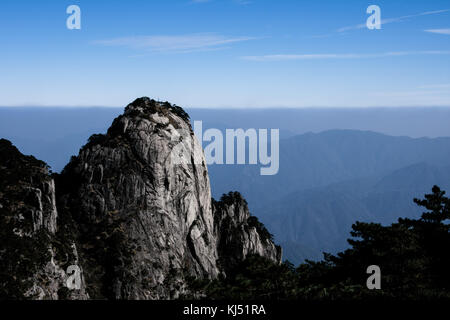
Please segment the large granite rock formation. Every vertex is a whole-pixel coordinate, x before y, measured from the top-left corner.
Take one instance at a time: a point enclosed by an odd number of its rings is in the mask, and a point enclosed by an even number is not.
[[[276,261],[281,261],[281,250],[273,244],[270,234],[254,217],[250,217],[245,201],[237,193],[224,196],[219,203],[211,199],[209,177],[203,152],[192,131],[187,114],[180,107],[141,97],[126,107],[124,114],[115,119],[106,135],[93,135],[77,156],[73,158],[60,175],[56,175],[56,207],[54,184],[43,163],[39,162],[41,176],[32,179],[29,172],[23,172],[23,179],[33,181],[19,184],[22,191],[30,195],[29,213],[25,220],[31,223],[29,230],[21,232],[35,238],[36,231],[44,229],[55,238],[64,252],[72,251],[73,264],[79,264],[83,274],[82,288],[75,295],[74,290],[64,290],[64,282],[50,287],[35,280],[32,287],[39,287],[52,292],[41,294],[38,298],[59,298],[58,291],[69,298],[144,299],[172,299],[189,292],[187,279],[214,279],[220,274],[226,275],[227,269],[250,254],[258,254]],[[22,198],[17,191],[3,192],[18,180],[13,177],[0,188],[0,207],[2,218],[11,215],[21,216],[21,208],[4,205],[3,199]],[[8,154],[0,158],[0,168],[5,172],[12,172],[5,165],[8,161]],[[16,250],[8,245],[5,251]],[[43,270],[41,263],[35,270]]]

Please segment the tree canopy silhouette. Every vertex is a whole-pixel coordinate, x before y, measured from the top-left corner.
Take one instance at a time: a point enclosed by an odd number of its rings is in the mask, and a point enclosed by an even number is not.
[[[288,262],[279,265],[260,257],[252,256],[235,268],[224,278],[210,282],[194,283],[195,289],[204,292],[208,298],[223,299],[280,299],[325,300],[408,299],[450,299],[450,223],[450,201],[439,187],[433,186],[431,194],[427,194],[424,199],[413,199],[416,204],[426,209],[419,220],[401,219],[389,226],[382,226],[381,224],[356,222],[352,227],[351,236],[349,240],[350,248],[336,255],[324,254],[324,260],[317,262],[307,261],[296,268]],[[369,276],[366,272],[369,265],[378,265],[381,270],[381,290],[369,290],[366,285],[366,281]]]

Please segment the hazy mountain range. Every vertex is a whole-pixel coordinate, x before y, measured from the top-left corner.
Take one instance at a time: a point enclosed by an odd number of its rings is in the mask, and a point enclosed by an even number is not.
[[[334,130],[316,134],[310,133],[280,140],[280,172],[274,176],[260,176],[255,166],[211,166],[212,185],[214,193],[220,193],[228,188],[240,190],[247,199],[251,209],[266,225],[285,249],[285,257],[297,263],[300,258],[319,259],[322,251],[334,253],[345,248],[351,225],[356,221],[372,221],[387,224],[396,221],[398,217],[417,217],[420,213],[413,203],[413,197],[419,197],[436,184],[447,190],[450,185],[450,138],[422,138],[394,137],[371,132],[347,130]]]

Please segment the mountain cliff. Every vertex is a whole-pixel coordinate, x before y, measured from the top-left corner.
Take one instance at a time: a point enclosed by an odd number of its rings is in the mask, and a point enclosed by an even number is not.
[[[237,192],[231,192],[222,196],[221,201],[213,201],[213,208],[215,223],[215,231],[217,242],[217,246],[220,260],[219,262],[220,266],[224,271],[228,271],[235,267],[249,255],[257,255],[268,258],[273,261],[281,261],[281,247],[277,246],[273,243],[273,237],[265,227],[256,217],[250,215],[246,200]]]
[[[81,289],[67,290],[64,281],[51,286],[56,288],[50,293],[36,297],[44,299],[68,298],[123,299],[173,299],[189,292],[187,279],[213,279],[221,275],[226,276],[227,266],[233,265],[249,255],[257,254],[277,262],[281,262],[281,249],[273,244],[270,234],[249,212],[244,200],[236,192],[235,197],[225,197],[219,202],[212,200],[206,161],[189,123],[189,117],[180,107],[141,97],[126,107],[124,114],[116,118],[106,134],[92,136],[60,174],[49,175],[45,164],[33,158],[33,162],[22,164],[26,168],[34,168],[38,164],[40,176],[34,178],[27,170],[17,169],[23,175],[2,183],[0,191],[0,208],[3,221],[9,216],[22,216],[20,203],[23,196],[10,187],[17,184],[19,190],[38,189],[31,198],[41,199],[26,204],[30,213],[24,220],[35,225],[29,230],[44,230],[62,249],[73,261],[64,263],[79,265],[82,275]],[[2,175],[12,173],[7,164],[14,161],[6,151],[0,160]],[[54,259],[53,247],[40,240],[36,242],[49,257],[50,264]],[[47,282],[32,278],[32,287],[49,291]],[[2,242],[2,252],[9,253],[17,247]],[[37,273],[42,272],[45,261],[34,267]],[[14,205],[5,206],[3,201],[17,201]],[[28,158],[17,152],[16,157]]]
[[[79,288],[68,292],[62,288],[67,287],[67,267],[71,265],[78,266],[78,255],[75,243],[67,239],[63,239],[57,225],[58,213],[56,208],[55,189],[54,179],[50,176],[47,165],[31,156],[24,156],[8,141],[1,138],[0,143],[0,299],[20,299],[24,298],[41,299],[56,299],[61,296],[76,299],[84,299],[88,297],[84,289],[84,280]]]

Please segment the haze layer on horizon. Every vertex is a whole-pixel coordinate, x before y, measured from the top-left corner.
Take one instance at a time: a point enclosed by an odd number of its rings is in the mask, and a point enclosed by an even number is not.
[[[186,108],[192,122],[197,121],[202,121],[203,131],[211,128],[220,129],[223,133],[227,129],[249,128],[264,129],[280,129],[280,139],[284,139],[311,132],[316,133],[331,130],[348,130],[371,131],[393,136],[408,136],[414,138],[426,138],[450,137],[450,108],[377,108],[345,109],[337,108],[319,109],[315,108],[305,109],[199,109]],[[73,108],[12,107],[8,108],[0,108],[0,137],[10,140],[25,154],[31,154],[47,162],[56,171],[60,171],[69,160],[71,156],[77,154],[80,147],[84,145],[92,134],[106,133],[113,120],[123,112],[123,108]]]

